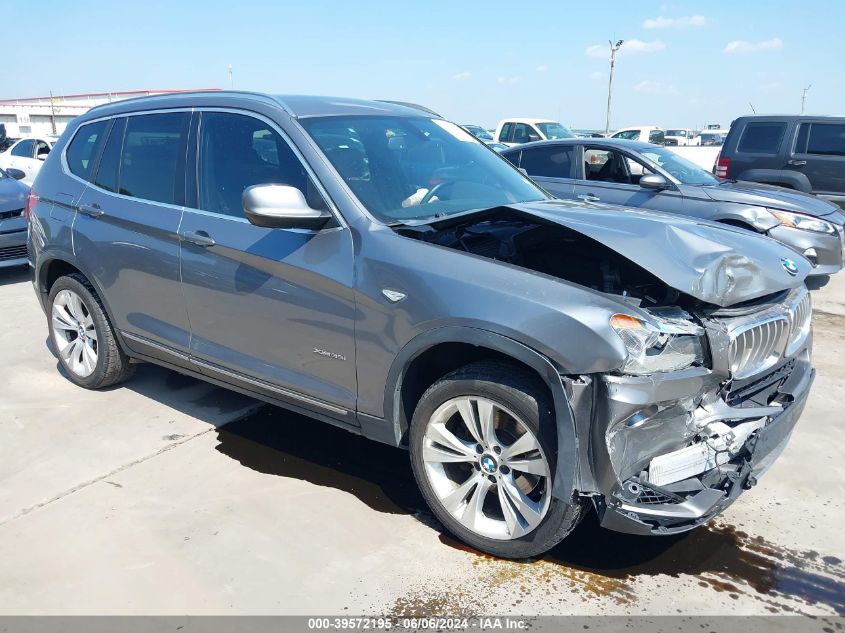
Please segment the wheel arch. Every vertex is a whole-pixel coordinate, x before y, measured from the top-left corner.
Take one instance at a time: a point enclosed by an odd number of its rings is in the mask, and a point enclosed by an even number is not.
[[[109,320],[112,324],[115,322],[111,309],[105,296],[96,279],[85,270],[73,257],[62,254],[55,254],[43,257],[39,262],[35,274],[35,282],[42,305],[49,318],[49,296],[52,286],[60,277],[72,274],[81,274],[95,291],[104,309]],[[118,329],[113,328],[116,339],[124,354],[131,355]]]
[[[557,462],[553,490],[554,496],[569,501],[573,496],[578,468],[578,437],[573,413],[559,371],[549,359],[527,346],[507,336],[477,328],[461,326],[448,326],[422,333],[405,345],[394,360],[386,381],[384,411],[386,420],[392,421],[396,445],[404,444],[414,409],[425,390],[439,378],[457,368],[478,360],[499,360],[523,367],[538,377],[551,396],[556,424],[557,444]]]
[[[716,222],[758,232],[764,233],[778,225],[779,221],[763,206],[748,205],[731,202],[723,202],[718,204],[716,211],[710,219]]]
[[[766,169],[749,169],[737,175],[737,180],[743,180],[786,187],[807,193],[812,193],[812,186],[807,176],[803,173],[790,170]]]

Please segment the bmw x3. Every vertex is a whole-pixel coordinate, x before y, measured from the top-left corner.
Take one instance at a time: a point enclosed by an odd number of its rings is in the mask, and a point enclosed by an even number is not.
[[[50,342],[65,375],[82,388],[99,389],[128,379],[137,362],[156,363],[407,450],[416,481],[432,511],[449,531],[478,549],[503,557],[527,557],[546,551],[567,536],[591,507],[605,528],[637,534],[669,534],[694,528],[721,512],[758,479],[784,447],[803,409],[812,381],[810,299],[803,282],[812,265],[793,251],[764,236],[683,216],[554,199],[503,158],[458,126],[415,106],[345,99],[221,92],[146,97],[96,107],[72,122],[45,161],[27,201],[29,250],[35,290],[47,317]]]

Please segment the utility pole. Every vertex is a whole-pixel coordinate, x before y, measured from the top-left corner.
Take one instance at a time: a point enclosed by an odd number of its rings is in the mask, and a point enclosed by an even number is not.
[[[233,71],[232,66],[230,63],[228,66],[228,73],[230,84],[230,89],[233,89],[234,86],[233,81]]]
[[[55,135],[57,134],[56,122],[55,117],[55,104],[52,89],[50,92],[51,122],[52,134]]]
[[[801,105],[801,113],[803,116],[805,109],[805,105],[806,97],[807,93],[812,86],[812,83],[805,88],[803,89]]]
[[[607,108],[606,117],[606,123],[605,136],[609,133],[611,109],[612,87],[616,53],[620,48],[624,42],[624,40],[619,39],[615,45],[609,39],[610,50],[611,50],[609,79],[608,88]]]

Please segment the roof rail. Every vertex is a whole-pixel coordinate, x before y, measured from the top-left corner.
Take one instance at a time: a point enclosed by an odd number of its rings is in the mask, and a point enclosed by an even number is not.
[[[415,103],[393,100],[380,99],[376,99],[375,101],[390,104],[397,105],[410,108],[419,110],[428,114],[439,118],[443,118],[440,114],[424,106]]]

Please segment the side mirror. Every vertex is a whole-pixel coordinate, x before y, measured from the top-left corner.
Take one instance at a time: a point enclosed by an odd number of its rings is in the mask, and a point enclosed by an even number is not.
[[[302,192],[297,188],[284,185],[268,184],[252,185],[245,189],[242,195],[242,203],[245,214],[249,222],[257,226],[268,228],[296,228],[317,230],[326,225],[333,216],[329,211],[313,209],[308,205]]]
[[[36,159],[43,161],[45,161],[49,153],[50,152],[41,152],[36,155]]]
[[[656,174],[644,174],[639,180],[639,184],[641,188],[656,190],[662,190],[670,187],[670,183],[662,175]]]
[[[19,169],[15,168],[6,168],[5,170],[7,174],[11,177],[16,180],[23,180],[26,176],[25,172]]]
[[[529,133],[528,136],[528,142],[532,142],[541,140],[540,136],[538,134],[534,133]]]

